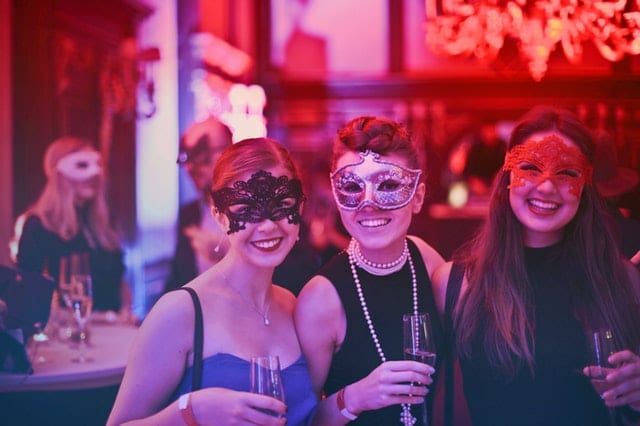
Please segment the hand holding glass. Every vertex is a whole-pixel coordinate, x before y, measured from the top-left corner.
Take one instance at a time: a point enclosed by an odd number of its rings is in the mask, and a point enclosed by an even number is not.
[[[281,375],[280,365],[278,356],[262,356],[251,358],[251,392],[268,396],[275,398],[283,402],[285,401],[284,394],[284,390]],[[278,417],[285,417],[279,413],[269,412],[269,414]]]
[[[606,383],[606,377],[609,371],[617,367],[608,361],[609,356],[616,352],[616,348],[612,331],[608,329],[592,331],[587,333],[588,340],[589,359],[587,369],[592,384],[597,393],[601,395],[606,391],[614,385]],[[612,408],[607,408],[611,425],[615,424],[615,410]]]

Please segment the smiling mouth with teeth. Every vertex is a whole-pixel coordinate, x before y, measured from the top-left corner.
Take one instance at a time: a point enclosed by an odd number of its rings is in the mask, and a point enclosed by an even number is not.
[[[528,201],[529,205],[536,208],[548,210],[556,210],[559,208],[559,204],[551,202],[546,202],[539,200],[531,199],[529,200]]]
[[[258,248],[267,250],[272,249],[278,246],[282,240],[282,238],[276,238],[274,239],[255,241],[251,243],[251,244]]]
[[[361,226],[368,227],[376,227],[383,226],[389,223],[391,221],[388,219],[373,219],[369,220],[362,220],[358,222]]]

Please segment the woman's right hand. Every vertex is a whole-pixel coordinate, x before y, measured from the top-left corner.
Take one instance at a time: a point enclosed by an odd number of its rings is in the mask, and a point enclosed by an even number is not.
[[[285,424],[286,405],[277,399],[262,395],[246,392],[241,392],[223,388],[206,388],[192,393],[191,402],[195,417],[200,426],[214,425],[218,426],[247,425],[280,426]],[[277,417],[264,411],[275,412],[283,417]]]
[[[435,372],[434,368],[426,364],[408,360],[406,361],[388,361],[381,364],[365,378],[346,387],[344,397],[346,408],[351,412],[355,414],[370,410],[374,410],[397,404],[419,404],[423,402],[425,396],[429,391],[427,386],[433,383],[431,375]]]

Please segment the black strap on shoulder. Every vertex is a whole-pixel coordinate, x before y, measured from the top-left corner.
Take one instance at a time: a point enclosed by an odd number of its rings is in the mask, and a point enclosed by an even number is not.
[[[445,426],[453,426],[454,389],[454,377],[455,349],[455,335],[453,327],[453,311],[458,300],[465,269],[461,265],[454,262],[450,271],[446,293],[444,321],[445,343],[446,346],[445,351],[446,360],[445,365],[445,397],[444,416]]]
[[[190,295],[193,301],[195,313],[194,342],[194,355],[192,381],[192,392],[200,389],[202,385],[203,353],[203,322],[201,305],[197,294],[195,290],[189,287],[181,287],[177,290],[181,289],[186,290]]]

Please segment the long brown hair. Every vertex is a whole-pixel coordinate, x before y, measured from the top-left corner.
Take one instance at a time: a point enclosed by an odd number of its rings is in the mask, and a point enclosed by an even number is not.
[[[31,214],[39,217],[44,227],[66,241],[70,240],[82,231],[91,247],[99,246],[109,250],[114,250],[120,248],[120,239],[116,231],[112,228],[106,200],[104,176],[99,175],[100,183],[96,197],[86,203],[86,215],[84,219],[86,227],[82,227],[82,221],[75,203],[72,183],[57,170],[57,164],[64,157],[74,152],[89,150],[95,151],[95,147],[90,141],[76,137],[66,136],[53,141],[48,147],[44,156],[43,165],[47,181],[43,190],[35,204],[25,212],[25,216]]]
[[[480,338],[490,363],[507,377],[513,377],[521,367],[525,366],[534,373],[534,328],[535,320],[525,264],[522,226],[511,209],[509,201],[509,172],[500,171],[495,179],[490,201],[488,217],[478,235],[455,258],[465,266],[469,286],[456,311],[455,319],[458,349],[466,356],[470,355],[481,328],[484,333]],[[577,213],[565,229],[562,247],[564,259],[572,259],[578,269],[583,271],[583,278],[575,281],[578,298],[575,315],[586,330],[596,324],[609,324],[621,347],[635,349],[640,346],[640,296],[634,288],[617,245],[609,228],[603,201],[592,184],[585,184]],[[593,161],[594,140],[590,132],[571,111],[542,106],[530,110],[513,129],[508,149],[525,142],[533,133],[554,130],[572,140],[589,159]]]

